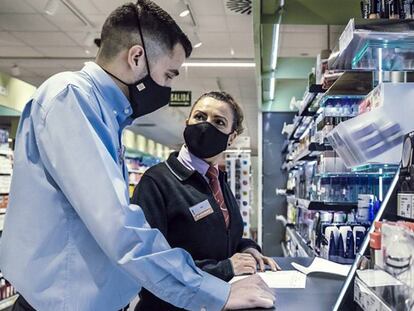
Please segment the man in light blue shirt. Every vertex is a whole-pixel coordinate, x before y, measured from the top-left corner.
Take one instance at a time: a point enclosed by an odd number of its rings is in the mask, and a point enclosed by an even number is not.
[[[169,86],[184,60],[191,52],[191,44],[170,16],[149,0],[139,0],[137,4],[127,4],[115,10],[104,23],[101,36],[102,43],[95,63],[87,63],[81,71],[57,74],[41,85],[23,111],[16,138],[15,163],[8,208],[0,248],[0,267],[4,275],[17,289],[34,310],[66,310],[93,311],[118,310],[127,304],[142,286],[161,298],[179,307],[191,310],[215,310],[273,306],[274,297],[258,276],[229,285],[198,269],[187,252],[181,249],[171,249],[160,232],[149,227],[140,208],[129,204],[125,168],[120,138],[122,130],[136,117],[151,112],[168,103]],[[15,308],[19,311],[19,300]]]

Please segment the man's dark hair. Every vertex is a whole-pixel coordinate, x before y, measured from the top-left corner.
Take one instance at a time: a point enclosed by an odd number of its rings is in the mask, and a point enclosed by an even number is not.
[[[200,100],[207,97],[213,98],[219,101],[227,103],[231,107],[233,114],[233,121],[232,130],[235,131],[239,136],[244,130],[243,125],[244,115],[241,107],[229,93],[222,91],[209,91],[211,92],[205,93],[198,98],[195,102],[191,109],[190,113],[190,117],[195,107]]]
[[[144,40],[145,47],[150,55],[147,59],[151,62],[160,55],[171,53],[175,45],[178,43],[182,45],[184,49],[187,59],[192,51],[192,45],[188,38],[183,32],[170,15],[153,2],[149,0],[138,0],[136,4],[132,3],[128,3],[121,6],[114,10],[107,18],[102,28],[99,56],[106,60],[111,60],[123,50],[127,50],[137,44],[142,45],[141,38],[139,33],[138,22],[140,23]]]

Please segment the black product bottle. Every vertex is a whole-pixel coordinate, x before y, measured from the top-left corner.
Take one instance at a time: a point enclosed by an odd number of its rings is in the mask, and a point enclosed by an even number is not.
[[[378,0],[370,0],[369,7],[369,14],[368,18],[371,19],[378,19],[380,18],[380,14],[378,12]]]
[[[388,19],[389,17],[389,0],[380,0],[380,14],[381,18]]]
[[[400,0],[393,0],[389,2],[389,19],[399,19],[400,17],[401,11]]]

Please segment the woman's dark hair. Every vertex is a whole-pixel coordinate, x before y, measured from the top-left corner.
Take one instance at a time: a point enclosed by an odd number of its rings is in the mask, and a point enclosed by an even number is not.
[[[233,113],[233,123],[232,130],[235,131],[239,136],[243,132],[244,128],[243,127],[244,114],[240,106],[234,99],[231,95],[226,92],[220,91],[221,92],[216,91],[212,91],[203,94],[197,99],[191,109],[190,113],[190,117],[194,109],[194,108],[201,99],[208,97],[227,103],[232,109]]]
[[[183,32],[170,15],[153,2],[149,0],[138,0],[136,4],[132,3],[128,3],[121,6],[114,10],[108,17],[104,23],[101,33],[99,56],[107,60],[111,60],[120,52],[133,46],[138,44],[142,45],[141,38],[139,33],[138,22],[139,21],[144,39],[145,47],[150,51],[151,55],[159,56],[161,51],[164,54],[171,53],[177,43],[181,44],[184,49],[186,57],[189,57],[192,51],[192,45],[188,38]]]

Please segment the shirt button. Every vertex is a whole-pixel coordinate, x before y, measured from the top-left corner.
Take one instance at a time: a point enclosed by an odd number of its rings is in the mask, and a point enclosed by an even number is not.
[[[113,110],[113,112],[116,116],[118,114],[116,110]]]
[[[130,109],[129,108],[125,108],[124,111],[125,114],[129,114],[130,113]]]

